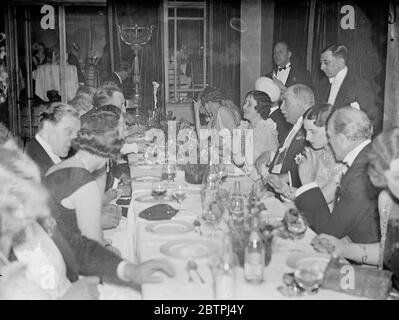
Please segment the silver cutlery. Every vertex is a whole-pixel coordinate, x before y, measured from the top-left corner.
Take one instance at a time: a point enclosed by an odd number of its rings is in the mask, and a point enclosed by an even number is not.
[[[205,281],[200,274],[198,270],[198,266],[196,262],[194,260],[190,259],[187,262],[187,267],[190,271],[191,270],[195,271],[197,275],[202,283],[206,283]]]
[[[189,269],[187,265],[186,270],[188,274],[189,280],[191,282],[193,282],[194,281],[191,275],[190,269]]]

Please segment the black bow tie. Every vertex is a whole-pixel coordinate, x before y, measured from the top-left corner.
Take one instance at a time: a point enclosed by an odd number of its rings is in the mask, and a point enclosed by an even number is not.
[[[286,66],[282,67],[278,66],[278,72],[283,71],[281,70],[285,70],[290,66]]]

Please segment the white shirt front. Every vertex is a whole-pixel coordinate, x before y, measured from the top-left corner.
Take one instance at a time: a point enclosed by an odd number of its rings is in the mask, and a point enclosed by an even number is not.
[[[349,69],[345,66],[342,70],[339,71],[335,77],[329,78],[329,81],[331,85],[328,101],[329,104],[334,105],[338,92],[347,74],[348,70]]]
[[[276,72],[275,75],[277,78],[278,79],[285,85],[289,75],[291,68],[291,63],[289,63],[284,67],[286,68],[285,70],[281,70]]]
[[[51,146],[45,141],[41,138],[39,134],[37,134],[36,133],[35,138],[38,142],[43,148],[49,156],[54,163],[55,164],[57,164],[61,162],[62,160],[57,155],[53,153]]]

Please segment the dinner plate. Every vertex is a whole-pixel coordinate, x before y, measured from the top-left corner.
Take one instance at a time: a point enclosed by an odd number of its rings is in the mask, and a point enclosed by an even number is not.
[[[330,256],[326,254],[318,253],[302,253],[304,252],[300,253],[294,254],[289,257],[286,262],[287,266],[291,268],[292,269],[296,269],[299,264],[303,265],[304,264],[311,266],[315,264],[319,264],[325,268],[329,262],[330,260]]]
[[[151,223],[147,225],[145,229],[148,231],[158,234],[163,235],[168,235],[181,234],[189,232],[193,230],[194,230],[194,228],[193,224],[188,223],[188,222],[176,220],[171,220],[167,221],[164,221]]]
[[[160,181],[160,177],[151,175],[141,175],[143,176],[138,176],[131,178],[131,181],[136,182],[149,182]]]
[[[168,242],[161,246],[160,251],[164,254],[168,256],[181,259],[196,258],[201,258],[206,257],[213,254],[217,252],[217,245],[213,241],[205,239],[196,238],[194,239],[185,239],[173,240]]]

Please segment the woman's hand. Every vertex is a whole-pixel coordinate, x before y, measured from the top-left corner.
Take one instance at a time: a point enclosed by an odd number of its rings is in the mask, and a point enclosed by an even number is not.
[[[102,201],[103,206],[104,205],[108,204],[113,200],[117,198],[117,191],[114,189],[108,189],[104,194]]]
[[[91,277],[86,277],[79,280],[71,284],[71,285],[61,298],[63,300],[97,300],[100,296],[97,285],[99,284],[99,278],[94,276],[89,276]]]
[[[149,283],[158,283],[162,281],[162,278],[158,276],[154,276],[154,273],[158,271],[162,271],[170,277],[175,277],[175,271],[173,267],[168,260],[164,259],[152,259],[138,265],[134,265],[130,263],[127,264],[124,271],[124,277],[129,280],[138,284]]]
[[[298,159],[298,171],[302,185],[308,184],[308,183],[317,181],[316,180],[316,178],[319,167],[319,161],[318,157],[316,153],[313,149],[309,148],[305,148],[305,157],[300,157],[300,159]]]

